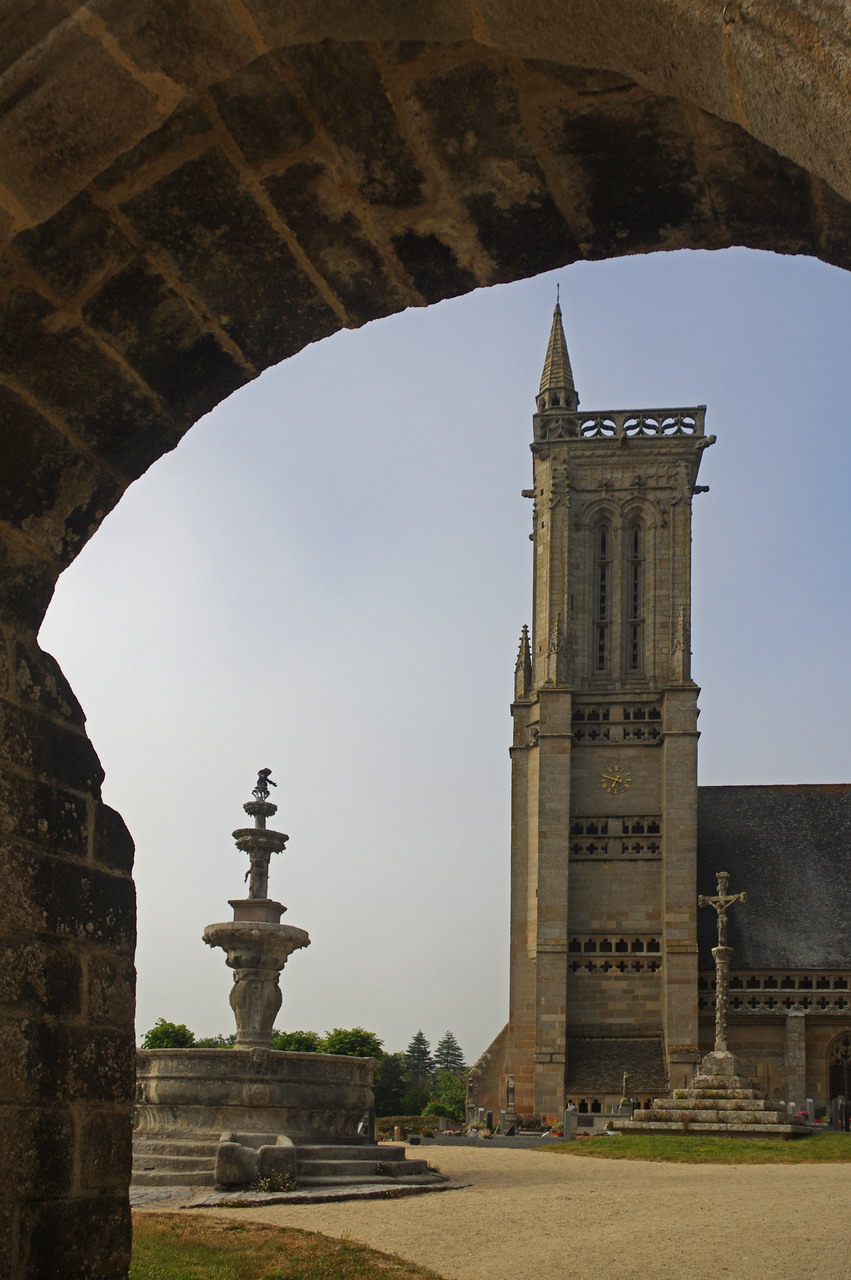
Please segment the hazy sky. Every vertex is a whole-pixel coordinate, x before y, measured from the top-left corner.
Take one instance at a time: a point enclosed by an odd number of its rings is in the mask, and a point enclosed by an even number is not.
[[[573,367],[583,409],[708,406],[707,429],[719,439],[704,455],[700,478],[712,491],[695,498],[693,672],[700,686],[702,783],[848,781],[849,525],[849,332],[851,284],[847,275],[815,261],[736,251],[653,255],[574,267],[340,333],[262,376],[224,403],[136,483],[60,583],[42,632],[88,712],[90,733],[106,770],[105,799],[122,812],[137,841],[139,1033],[163,1016],[206,1034],[233,1030],[225,957],[199,940],[206,923],[231,918],[227,898],[242,896],[247,859],[230,840],[260,767],[272,767],[279,812],[273,824],[291,835],[288,850],[273,861],[269,891],[290,907],[285,921],[309,930],[313,946],[290,958],[279,1027],[317,1029],[362,1024],[399,1050],[420,1026],[433,1043],[450,1027],[472,1062],[502,1026],[507,1013],[509,712],[518,634],[529,618],[531,556],[528,538],[531,421],[558,280]]]

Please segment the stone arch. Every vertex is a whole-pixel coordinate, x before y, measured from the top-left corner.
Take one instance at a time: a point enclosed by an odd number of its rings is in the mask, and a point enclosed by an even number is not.
[[[15,960],[5,971],[7,1019],[0,1045],[9,1126],[11,1275],[121,1276],[126,1266],[129,1135],[126,1116],[132,1081],[132,843],[119,817],[99,800],[102,774],[74,694],[34,638],[57,577],[132,482],[209,408],[263,369],[338,328],[576,260],[666,248],[744,245],[815,255],[845,268],[851,255],[843,16],[826,3],[764,7],[753,1],[617,0],[603,21],[593,0],[531,0],[518,23],[513,6],[486,0],[474,10],[440,3],[341,8],[249,0],[237,8],[203,0],[185,5],[95,1],[21,8],[4,26],[0,194],[3,454],[0,493],[0,693],[3,709],[4,931]]]

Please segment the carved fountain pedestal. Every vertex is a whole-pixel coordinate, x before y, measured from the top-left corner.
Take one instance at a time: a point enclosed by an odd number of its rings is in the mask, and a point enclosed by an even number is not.
[[[232,921],[207,925],[202,938],[208,945],[225,949],[227,964],[234,972],[230,1001],[237,1027],[235,1046],[239,1048],[271,1048],[274,1022],[283,1001],[279,986],[280,974],[293,951],[310,946],[309,936],[305,930],[279,923],[286,907],[268,897],[269,862],[272,854],[283,852],[288,835],[266,828],[266,821],[277,812],[277,806],[265,799],[256,798],[244,806],[245,812],[256,820],[253,828],[238,828],[233,834],[237,847],[250,857],[248,898],[229,900],[234,913]]]

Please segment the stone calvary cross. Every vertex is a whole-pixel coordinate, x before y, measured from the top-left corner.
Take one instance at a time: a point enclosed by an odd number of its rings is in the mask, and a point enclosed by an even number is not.
[[[727,944],[727,914],[732,905],[747,902],[747,894],[743,892],[736,894],[728,894],[729,873],[719,871],[716,875],[717,881],[717,897],[711,897],[703,895],[698,896],[698,906],[712,906],[717,913],[718,933],[718,944],[712,951],[716,966],[716,1020],[714,1053],[719,1054],[728,1053],[727,1040],[727,1021],[729,965],[732,949]]]

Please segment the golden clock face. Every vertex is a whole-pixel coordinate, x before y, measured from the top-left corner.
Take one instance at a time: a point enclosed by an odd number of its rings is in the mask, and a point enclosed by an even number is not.
[[[611,794],[620,794],[626,791],[632,784],[632,777],[623,765],[615,764],[606,769],[601,776],[601,788]]]

